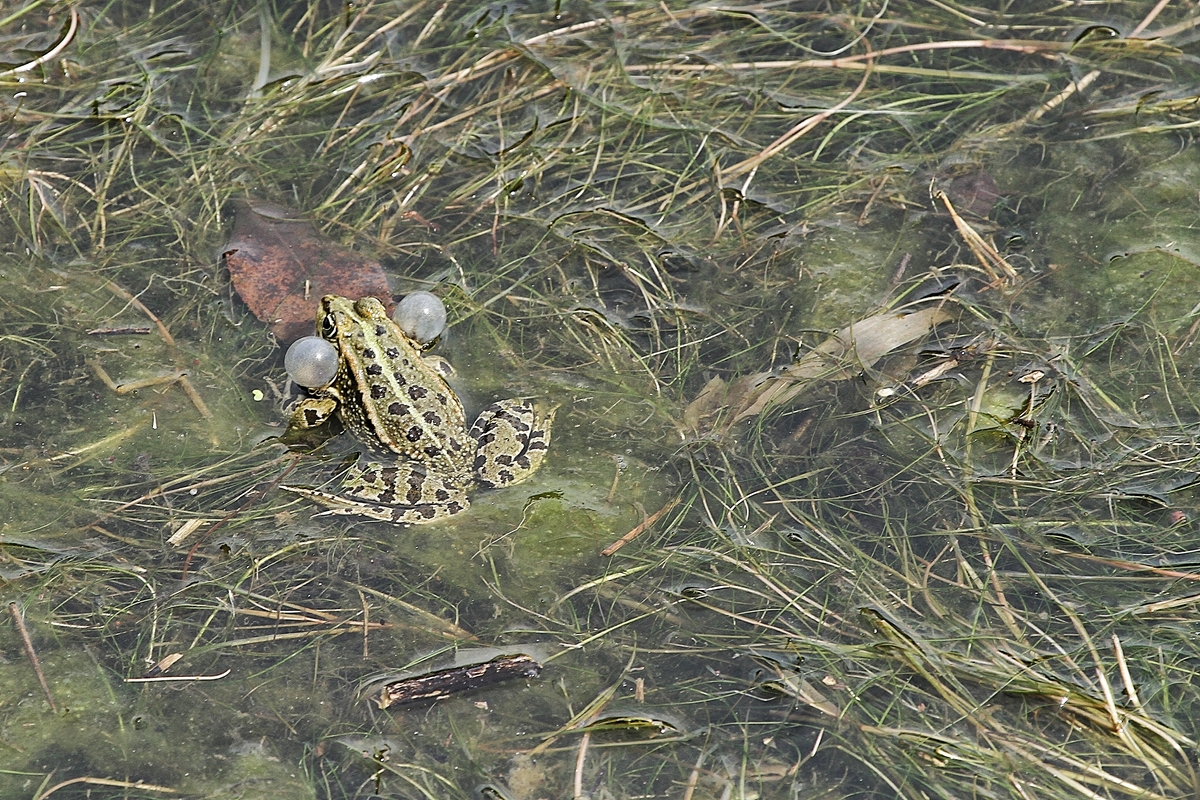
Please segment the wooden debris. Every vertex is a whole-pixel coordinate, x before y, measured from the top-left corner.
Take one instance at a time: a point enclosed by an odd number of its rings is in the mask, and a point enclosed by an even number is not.
[[[519,677],[537,677],[543,666],[527,654],[501,655],[484,663],[441,670],[389,683],[383,686],[376,702],[381,710],[396,705],[445,699],[454,694],[494,685]]]

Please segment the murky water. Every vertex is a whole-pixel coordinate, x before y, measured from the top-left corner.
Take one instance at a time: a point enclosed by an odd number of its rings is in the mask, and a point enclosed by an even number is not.
[[[1192,8],[1133,3],[1006,10],[896,4],[834,9],[812,5],[172,3],[63,6],[33,2],[0,10],[0,289],[0,797],[166,797],[678,798],[1183,796],[1195,792],[1196,399],[1200,287]],[[433,352],[451,362],[469,417],[497,397],[541,397],[559,408],[548,462],[527,484],[473,495],[470,512],[424,527],[324,516],[279,484],[332,485],[361,447],[347,434],[307,447],[281,445],[286,388],[280,347],[234,292],[221,262],[232,198],[257,197],[304,212],[327,239],[379,260],[395,294],[431,288],[449,305],[451,328]],[[538,660],[540,673],[385,710],[376,703],[382,684],[515,653]],[[928,324],[900,332],[913,312]]]

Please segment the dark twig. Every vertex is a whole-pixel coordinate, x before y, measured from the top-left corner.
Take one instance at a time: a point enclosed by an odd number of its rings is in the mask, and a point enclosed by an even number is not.
[[[52,696],[46,679],[24,621],[22,613],[17,603],[10,602],[9,609],[22,640],[27,655],[31,662],[40,684],[53,712],[57,714],[58,710]]]

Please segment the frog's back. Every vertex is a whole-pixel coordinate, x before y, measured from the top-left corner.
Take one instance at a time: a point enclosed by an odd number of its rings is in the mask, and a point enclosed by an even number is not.
[[[451,478],[466,473],[474,457],[461,403],[442,375],[427,362],[414,344],[387,315],[382,303],[372,297],[331,307],[344,363],[336,381],[343,424],[372,450],[405,456]]]

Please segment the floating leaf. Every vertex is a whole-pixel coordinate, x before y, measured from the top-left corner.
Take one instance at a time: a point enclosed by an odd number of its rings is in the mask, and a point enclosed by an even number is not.
[[[232,233],[223,253],[235,290],[259,320],[270,323],[272,331],[284,346],[312,331],[318,300],[326,294],[336,294],[356,299],[366,296],[378,297],[391,312],[391,295],[384,272],[379,263],[322,237],[312,224],[292,210],[270,203],[253,199],[248,201],[234,200],[235,220]]]

